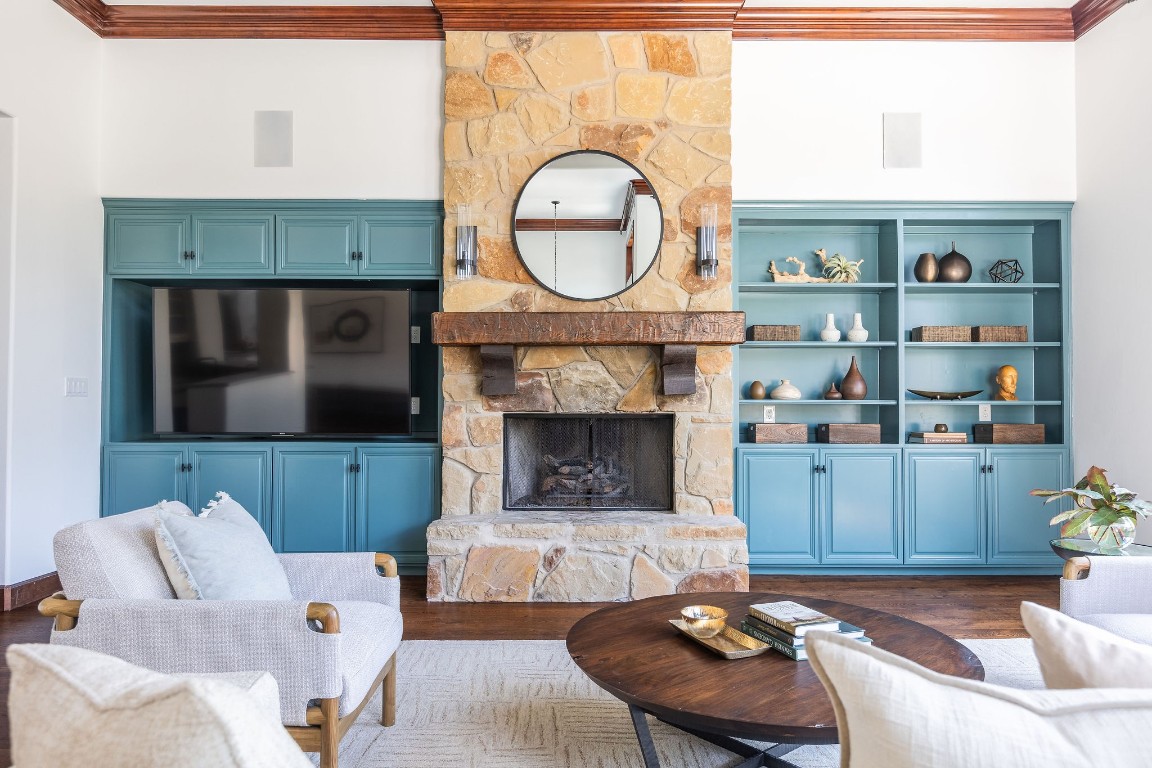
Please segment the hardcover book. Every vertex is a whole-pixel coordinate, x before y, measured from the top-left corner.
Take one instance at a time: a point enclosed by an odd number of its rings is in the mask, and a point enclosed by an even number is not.
[[[748,635],[769,645],[775,650],[796,661],[804,661],[808,659],[806,648],[803,644],[797,645],[792,645],[783,641],[776,636],[763,631],[746,620],[741,623],[741,631]],[[854,637],[857,642],[872,644],[872,639],[865,636]]]
[[[796,636],[769,624],[750,614],[743,619],[749,626],[767,634],[774,636],[782,642],[798,648],[804,646],[805,638]],[[865,632],[862,628],[852,625],[846,622],[840,622],[837,632],[843,637],[852,638],[859,638],[864,636]]]
[[[757,604],[750,606],[749,613],[758,619],[798,637],[802,636],[812,629],[838,630],[840,621],[793,601],[780,601],[778,602]]]

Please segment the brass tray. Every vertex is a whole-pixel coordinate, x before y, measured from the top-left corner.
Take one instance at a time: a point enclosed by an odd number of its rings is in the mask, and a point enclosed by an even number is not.
[[[686,622],[680,619],[670,619],[669,622],[688,637],[717,654],[727,659],[736,659],[745,658],[761,654],[770,649],[771,646],[745,634],[727,624],[720,633],[710,638],[700,638],[688,631]]]

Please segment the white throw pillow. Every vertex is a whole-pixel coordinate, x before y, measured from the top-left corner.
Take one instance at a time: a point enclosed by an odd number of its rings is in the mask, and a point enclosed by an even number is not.
[[[268,673],[250,674],[248,688],[212,679],[178,678],[153,672],[104,654],[68,646],[27,644],[10,646],[6,655],[12,673],[9,706],[13,763],[20,768],[66,768],[70,766],[161,766],[169,768],[311,768],[311,763],[280,724],[277,685]]]
[[[159,505],[156,510],[156,540],[160,558],[178,597],[182,599],[226,600],[289,600],[293,597],[283,567],[259,525],[243,507],[224,492],[219,492],[216,499],[197,516],[170,511]]]
[[[1046,685],[1050,689],[1103,688],[1152,688],[1152,646],[1132,641],[1054,610],[1029,602],[1022,602],[1021,609],[1023,623],[1033,641],[1033,645]]]
[[[1150,752],[1140,735],[1152,730],[1152,690],[1122,689],[1090,689],[1071,691],[1023,691],[939,674],[891,653],[828,633],[816,633],[808,642],[809,659],[833,701],[840,738],[842,768],[1074,768],[1097,765],[1113,768],[1135,768],[1149,765]]]

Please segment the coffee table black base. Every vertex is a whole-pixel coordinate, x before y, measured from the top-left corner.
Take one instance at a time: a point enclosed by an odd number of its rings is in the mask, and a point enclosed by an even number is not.
[[[799,748],[801,744],[777,744],[766,750],[761,750],[743,742],[726,736],[708,733],[670,723],[657,717],[662,722],[747,759],[733,768],[795,768],[794,764],[779,758]],[[660,768],[660,763],[646,718],[647,711],[633,705],[629,705],[629,710],[639,743],[645,768]]]

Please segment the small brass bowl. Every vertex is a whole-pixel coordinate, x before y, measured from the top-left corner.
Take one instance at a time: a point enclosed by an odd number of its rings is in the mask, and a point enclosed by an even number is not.
[[[681,614],[689,631],[695,636],[701,638],[710,638],[720,633],[724,628],[728,615],[725,610],[717,607],[705,605],[692,605],[682,609]]]

